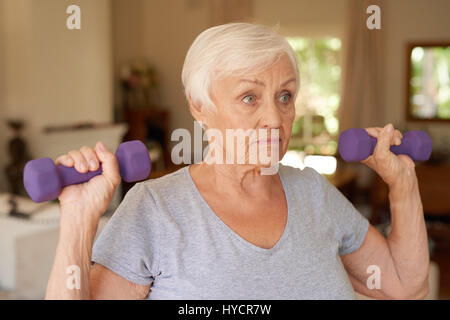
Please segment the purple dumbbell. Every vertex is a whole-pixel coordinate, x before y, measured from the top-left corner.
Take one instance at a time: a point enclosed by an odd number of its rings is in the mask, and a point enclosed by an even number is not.
[[[70,185],[82,183],[88,181],[95,176],[102,174],[101,163],[98,170],[85,173],[80,173],[74,168],[61,165],[56,166],[53,160],[49,158],[42,158],[27,162],[25,166],[23,180],[25,188],[31,199],[36,202],[40,202],[49,201],[57,198],[64,187]],[[124,181],[129,182],[139,181],[145,179],[149,176],[151,169],[151,163],[148,151],[145,145],[138,140],[121,143],[116,152],[116,156],[118,161],[120,174]]]
[[[373,154],[377,141],[377,139],[369,135],[365,129],[359,128],[353,128],[343,131],[340,135],[338,146],[339,153],[344,160],[351,162],[361,161]],[[415,161],[425,161],[429,159],[432,151],[432,142],[430,136],[424,131],[414,130],[404,133],[402,139],[401,144],[397,146],[391,146],[390,151],[395,154],[405,154]]]

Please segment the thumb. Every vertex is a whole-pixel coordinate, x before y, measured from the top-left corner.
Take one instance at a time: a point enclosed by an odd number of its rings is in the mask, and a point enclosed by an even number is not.
[[[109,150],[103,142],[98,141],[95,147],[95,150],[102,165],[102,171],[104,176],[116,187],[120,182],[121,178],[120,179],[119,167],[117,159],[113,153]]]

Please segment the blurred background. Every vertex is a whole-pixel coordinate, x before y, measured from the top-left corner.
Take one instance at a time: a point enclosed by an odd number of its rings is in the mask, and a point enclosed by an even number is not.
[[[59,214],[57,201],[37,205],[27,199],[22,182],[23,166],[29,159],[43,157],[54,158],[70,150],[102,140],[114,151],[123,140],[138,139],[146,144],[152,159],[153,170],[149,178],[157,178],[181,168],[171,162],[171,132],[178,128],[187,128],[193,136],[194,126],[183,91],[181,72],[186,53],[196,36],[211,26],[237,21],[244,21],[279,27],[279,33],[287,39],[297,54],[302,85],[296,103],[296,115],[289,150],[281,162],[296,167],[312,167],[325,176],[386,236],[390,227],[388,188],[366,165],[342,162],[337,151],[338,134],[348,128],[381,127],[390,122],[401,131],[426,130],[434,141],[431,160],[415,164],[427,223],[431,259],[429,299],[450,299],[450,19],[450,2],[446,0],[276,0],[0,0],[0,195],[0,299],[42,299],[56,246]],[[74,3],[81,9],[81,29],[67,29],[66,23],[71,14],[65,10]],[[375,3],[381,10],[381,28],[370,30],[365,23],[371,15],[365,10]],[[122,184],[99,227],[99,232],[132,184]]]

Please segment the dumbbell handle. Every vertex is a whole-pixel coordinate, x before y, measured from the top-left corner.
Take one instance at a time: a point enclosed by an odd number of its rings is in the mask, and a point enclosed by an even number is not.
[[[85,173],[81,173],[77,171],[74,167],[67,167],[63,165],[56,165],[56,169],[60,177],[61,187],[64,187],[70,185],[83,183],[88,181],[94,177],[98,175],[102,174],[102,165],[100,164],[98,169],[94,171],[89,171]]]
[[[395,154],[397,155],[402,154],[408,154],[411,144],[413,141],[406,136],[404,139],[403,137],[400,145],[394,145],[390,147],[390,151]],[[377,138],[370,136],[369,137],[369,147],[370,145],[369,151],[369,155],[372,155],[375,149],[377,142]]]
[[[340,136],[338,146],[339,152],[345,161],[360,161],[365,159],[369,156],[373,154],[377,143],[377,138],[370,136],[365,129],[357,128],[356,128],[343,131]],[[394,145],[389,148],[391,152],[397,155],[403,154],[408,155],[413,161],[424,161],[429,159],[432,151],[432,142],[430,137],[425,131],[413,130],[414,131],[409,131],[404,134],[400,145]]]

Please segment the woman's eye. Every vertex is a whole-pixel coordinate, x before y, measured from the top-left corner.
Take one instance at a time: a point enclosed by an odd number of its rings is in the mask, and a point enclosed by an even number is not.
[[[253,104],[255,100],[255,97],[252,95],[247,95],[249,96],[245,96],[243,100],[243,101],[248,103]],[[247,99],[250,98],[252,99]]]
[[[292,95],[290,93],[286,93],[281,96],[282,100],[282,102],[286,104],[290,102],[290,99]],[[284,100],[283,98],[284,96],[285,98]]]
[[[288,92],[287,92],[281,96],[281,102],[284,104],[289,104],[290,100],[291,100],[292,94]],[[256,100],[256,97],[253,95],[248,95],[243,98],[243,100],[244,102],[250,104],[254,104]]]

